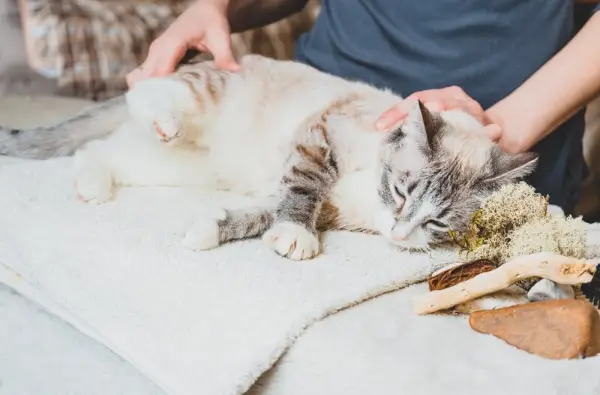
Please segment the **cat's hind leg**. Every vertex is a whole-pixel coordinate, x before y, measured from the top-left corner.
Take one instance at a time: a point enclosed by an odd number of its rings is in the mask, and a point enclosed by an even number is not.
[[[153,78],[138,82],[126,95],[127,102],[131,117],[137,122],[151,127],[157,135],[159,139],[165,143],[182,139],[186,141],[195,141],[199,138],[203,128],[214,116],[226,86],[228,74],[217,71],[204,70],[199,68],[193,72],[182,72],[162,78]]]
[[[195,222],[186,234],[183,243],[186,248],[194,250],[206,250],[215,248],[224,243],[232,241],[261,236],[266,230],[270,228],[274,220],[274,209],[256,208],[229,210],[223,210],[217,215],[210,218],[203,218]]]
[[[112,171],[108,163],[103,159],[102,148],[104,141],[91,142],[87,147],[76,152],[74,158],[74,186],[79,200],[86,203],[93,204],[101,204],[106,202],[112,198],[114,186]]]
[[[77,152],[74,158],[75,185],[80,200],[88,203],[99,204],[110,200],[120,187],[197,187],[214,189],[216,184],[209,162],[203,150],[183,149],[176,147],[166,147],[158,141],[137,130],[133,124],[126,124],[108,138],[92,142]]]
[[[140,126],[154,131],[159,139],[165,143],[170,142],[184,136],[186,123],[191,121],[194,113],[198,111],[195,97],[193,93],[185,83],[171,78],[155,78],[142,81],[136,84],[134,88],[126,94],[128,108],[131,118]]]
[[[278,254],[293,260],[300,260],[309,259],[317,255],[320,251],[320,242],[316,226],[319,215],[323,204],[327,199],[331,190],[338,178],[338,169],[335,159],[328,142],[326,125],[321,119],[315,123],[309,123],[307,129],[299,130],[294,151],[290,159],[288,170],[282,180],[281,187],[281,198],[276,211],[276,219],[274,224],[263,236],[263,240]]]

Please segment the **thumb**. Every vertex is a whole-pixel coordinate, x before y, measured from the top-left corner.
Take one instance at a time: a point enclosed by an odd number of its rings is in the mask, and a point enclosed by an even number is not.
[[[495,142],[499,141],[502,135],[502,130],[500,126],[496,124],[489,124],[484,127],[484,132],[488,138]]]

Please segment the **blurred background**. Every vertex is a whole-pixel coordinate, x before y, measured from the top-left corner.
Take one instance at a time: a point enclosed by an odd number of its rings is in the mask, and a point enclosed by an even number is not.
[[[104,100],[126,91],[125,76],[145,59],[150,43],[194,0],[0,0],[0,92],[7,94],[49,94],[83,98],[93,100]],[[238,56],[248,53],[258,53],[278,59],[288,59],[292,56],[294,43],[298,36],[310,28],[319,10],[320,0],[311,0],[303,12],[263,28],[232,35],[234,54]]]
[[[57,96],[100,101],[126,92],[125,76],[145,59],[150,43],[194,0],[0,0],[0,92],[1,96]],[[310,28],[319,11],[320,0],[311,0],[302,12],[266,27],[232,35],[234,55],[239,56],[248,53],[258,53],[278,59],[288,59],[292,56],[295,42],[299,35]],[[600,97],[587,107],[584,152],[590,171],[584,184],[578,211],[587,221],[600,221],[600,129]],[[577,29],[590,17],[593,4],[576,4],[574,17]]]

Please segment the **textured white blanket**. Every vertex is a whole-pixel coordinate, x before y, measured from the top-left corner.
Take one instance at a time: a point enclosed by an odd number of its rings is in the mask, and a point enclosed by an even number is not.
[[[432,270],[427,257],[399,252],[379,237],[345,233],[329,233],[325,239],[325,254],[312,261],[292,262],[276,256],[258,240],[230,244],[209,252],[192,252],[181,247],[182,237],[197,215],[211,206],[244,204],[241,200],[225,194],[207,196],[198,191],[169,188],[134,188],[121,190],[115,201],[96,207],[77,202],[72,189],[71,158],[9,165],[0,168],[0,261],[5,267],[5,280],[45,305],[128,360],[170,394],[239,394],[248,389],[258,376],[270,367],[308,325],[332,312],[365,299],[422,279]]]

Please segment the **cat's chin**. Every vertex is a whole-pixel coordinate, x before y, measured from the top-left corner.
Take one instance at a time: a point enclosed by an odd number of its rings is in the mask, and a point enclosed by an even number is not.
[[[412,252],[416,252],[420,253],[429,251],[430,247],[426,245],[414,244],[413,244],[409,242],[399,242],[388,238],[388,241],[398,248],[403,251]]]
[[[379,208],[374,212],[373,217],[373,223],[376,230],[388,240],[393,243],[395,242],[391,238],[391,231],[395,223],[395,219],[393,215],[387,209],[383,208]]]
[[[378,233],[384,237],[388,242],[402,250],[412,252],[424,252],[430,249],[429,247],[420,243],[416,243],[410,240],[400,241],[394,240],[392,237],[392,229],[396,222],[394,215],[388,210],[384,208],[381,208],[374,213],[373,222]]]

